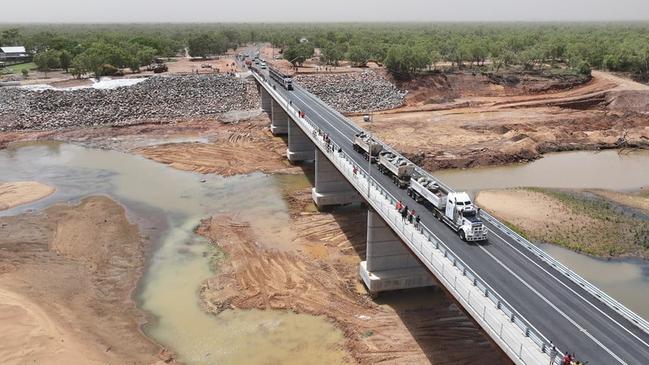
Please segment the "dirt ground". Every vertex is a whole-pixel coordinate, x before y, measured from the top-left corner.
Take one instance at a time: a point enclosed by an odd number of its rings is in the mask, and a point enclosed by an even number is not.
[[[445,168],[459,168],[529,161],[540,157],[543,153],[566,150],[630,147],[649,148],[649,87],[608,73],[594,71],[592,80],[585,84],[566,89],[532,93],[524,87],[514,90],[495,84],[482,76],[462,75],[445,76],[446,80],[442,83],[437,80],[420,81],[420,85],[409,85],[413,89],[407,96],[407,106],[398,109],[374,114],[371,129],[379,138],[401,151],[412,160],[430,170]],[[368,127],[359,115],[352,120],[363,127]]]
[[[55,188],[35,181],[23,181],[21,182],[0,183],[0,211],[41,199],[54,193]]]
[[[649,257],[649,221],[638,218],[638,213],[628,208],[645,209],[649,206],[645,194],[613,192],[601,190],[584,190],[506,189],[480,191],[476,198],[476,203],[500,219],[507,222],[517,230],[533,240],[557,244],[579,252],[602,257],[612,257],[629,256],[645,258]]]
[[[0,237],[0,325],[0,357],[4,364],[152,364],[168,358],[159,347],[151,342],[140,332],[139,327],[144,319],[131,297],[131,293],[141,273],[145,256],[146,241],[140,237],[138,227],[127,220],[124,208],[107,197],[87,197],[77,205],[54,205],[39,213],[30,213],[0,218],[3,233]]]
[[[204,173],[216,173],[222,176],[229,176],[237,174],[244,174],[256,171],[271,172],[292,169],[285,158],[286,146],[280,138],[273,138],[269,130],[267,117],[264,115],[237,125],[213,123],[211,128],[212,136],[208,143],[193,142],[162,144],[132,149],[132,153],[140,154],[155,161],[167,164],[179,169]]]
[[[197,231],[225,251],[228,258],[219,265],[218,274],[201,287],[201,296],[208,311],[215,312],[235,308],[284,309],[315,315],[325,315],[343,330],[346,340],[346,348],[355,362],[362,364],[384,363],[389,364],[505,364],[509,362],[464,313],[439,289],[425,289],[385,294],[375,302],[370,299],[358,278],[357,268],[365,249],[365,213],[361,208],[344,208],[334,213],[319,213],[314,210],[309,188],[286,192],[292,218],[290,224],[296,235],[290,250],[278,250],[264,245],[264,238],[255,236],[247,223],[228,216],[217,216],[204,220]]]

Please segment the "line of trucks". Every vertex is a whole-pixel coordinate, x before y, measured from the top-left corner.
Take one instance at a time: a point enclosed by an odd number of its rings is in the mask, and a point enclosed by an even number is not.
[[[446,224],[456,232],[463,241],[487,241],[487,229],[479,217],[479,208],[475,207],[469,195],[465,192],[457,192],[449,191],[432,178],[417,171],[414,164],[397,154],[383,149],[383,146],[363,131],[355,135],[353,146],[354,150],[360,153],[371,163],[376,163],[379,171],[390,177],[399,188],[406,189],[408,196],[431,211],[436,218]]]

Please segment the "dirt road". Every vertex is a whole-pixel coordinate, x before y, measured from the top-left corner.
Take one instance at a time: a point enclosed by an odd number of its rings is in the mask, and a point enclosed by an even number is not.
[[[50,364],[151,364],[159,361],[159,347],[151,342],[140,332],[139,327],[144,318],[131,298],[131,293],[142,271],[147,243],[140,236],[138,227],[128,221],[123,207],[106,197],[88,197],[76,205],[53,205],[42,212],[0,218],[3,233],[0,237],[0,314],[0,357],[4,364],[23,364],[27,363]]]

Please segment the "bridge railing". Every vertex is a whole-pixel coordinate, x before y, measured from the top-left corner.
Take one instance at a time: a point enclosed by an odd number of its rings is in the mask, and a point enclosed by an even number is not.
[[[301,117],[298,111],[270,86],[267,91],[272,93],[278,102],[314,143],[318,147],[357,190],[382,216],[401,238],[410,242],[410,246],[416,250],[420,257],[424,257],[439,279],[445,281],[447,287],[473,316],[485,323],[490,334],[500,339],[509,348],[508,352],[525,364],[537,364],[539,359],[539,353],[547,358],[546,364],[560,364],[560,351],[503,298],[484,280],[462,260],[457,256],[431,231],[423,225],[415,226],[406,222],[396,210],[396,198],[372,177],[356,165],[355,161],[334,142],[326,143],[319,132],[319,127],[309,117]],[[534,344],[537,351],[533,352],[526,346],[526,339]],[[510,325],[504,326],[508,322],[520,331],[513,334]],[[482,294],[478,297],[470,295],[476,289]],[[262,81],[257,74],[258,80]]]
[[[634,312],[576,273],[567,267],[522,236],[517,233],[488,213],[481,209],[481,217],[510,237],[518,244],[549,264],[559,272],[573,282],[581,287],[600,301],[615,311],[647,333],[649,333],[649,322]],[[415,164],[415,171],[420,175],[425,176],[434,180],[443,188],[450,192],[454,191],[452,188],[439,179]],[[409,162],[411,162],[390,146],[374,136],[372,137],[388,151],[402,157]],[[314,98],[317,102],[335,113],[346,119],[343,115],[331,108],[318,98]],[[354,124],[348,122],[351,127],[358,131],[362,131],[363,129]]]

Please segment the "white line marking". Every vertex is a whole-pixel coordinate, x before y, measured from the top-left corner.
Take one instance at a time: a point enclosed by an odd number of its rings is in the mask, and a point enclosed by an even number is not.
[[[518,252],[527,259],[548,275],[560,283],[583,301],[586,302],[607,318],[627,332],[634,337],[643,344],[649,348],[649,345],[635,334],[604,312],[590,301],[585,298],[578,293],[554,275],[541,266],[540,264],[533,260],[528,256],[524,254],[521,250],[513,245],[501,236],[493,231],[490,231],[508,245]]]
[[[495,261],[517,279],[530,290],[556,311],[567,320],[599,346],[608,353],[620,363],[625,365],[628,364],[619,357],[598,340],[571,318],[557,307],[550,301],[542,295],[528,283],[522,279],[519,275],[514,272],[490,252],[486,250],[483,246],[477,246],[481,249],[491,257]]]

